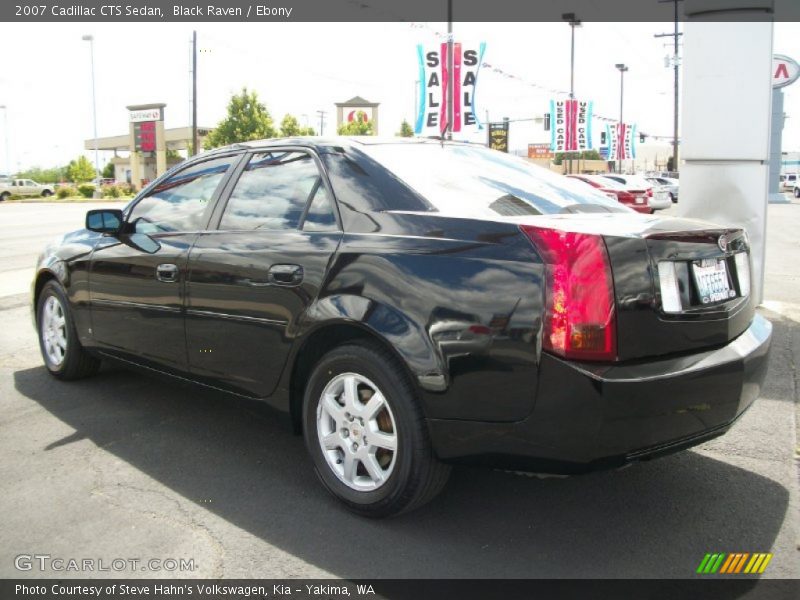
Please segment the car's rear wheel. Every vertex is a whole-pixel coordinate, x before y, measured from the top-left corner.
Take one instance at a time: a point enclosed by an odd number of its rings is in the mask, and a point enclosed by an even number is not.
[[[795,188],[794,191],[794,197],[796,198],[800,198],[800,188]]]
[[[49,281],[43,288],[37,304],[37,325],[41,352],[46,366],[50,373],[56,377],[66,380],[80,379],[95,374],[100,366],[100,360],[86,352],[79,341],[66,296],[62,288],[55,281]]]
[[[411,510],[425,504],[442,490],[451,469],[437,460],[433,452],[424,419],[412,385],[395,358],[383,348],[369,343],[354,343],[335,349],[323,357],[315,367],[305,390],[303,410],[305,441],[320,479],[327,489],[353,511],[369,517],[387,517]]]

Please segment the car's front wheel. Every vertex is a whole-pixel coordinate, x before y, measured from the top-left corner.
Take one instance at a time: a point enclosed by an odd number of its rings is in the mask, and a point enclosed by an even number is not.
[[[795,189],[794,187],[794,197],[796,198],[800,198],[800,187],[796,187]]]
[[[2,192],[4,193],[0,193],[0,202],[7,200],[10,196],[10,193],[6,192]]]
[[[53,280],[44,285],[38,300],[37,309],[37,326],[41,352],[47,368],[53,376],[66,380],[72,380],[87,377],[96,373],[100,366],[100,360],[86,352],[79,341],[66,296],[62,288]]]
[[[52,196],[52,192],[49,190],[43,190],[41,196],[45,198]]]
[[[395,358],[383,348],[369,343],[353,343],[333,350],[323,357],[316,366],[306,386],[303,409],[305,441],[320,479],[326,488],[353,511],[369,517],[387,517],[414,509],[431,500],[444,487],[451,468],[439,462],[434,455],[423,416],[412,385]]]

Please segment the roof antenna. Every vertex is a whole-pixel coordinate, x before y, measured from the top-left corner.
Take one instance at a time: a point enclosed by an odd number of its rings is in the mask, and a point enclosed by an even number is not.
[[[450,131],[451,125],[448,123],[442,131],[440,135],[440,140],[441,146],[443,149],[445,139],[445,135]]]

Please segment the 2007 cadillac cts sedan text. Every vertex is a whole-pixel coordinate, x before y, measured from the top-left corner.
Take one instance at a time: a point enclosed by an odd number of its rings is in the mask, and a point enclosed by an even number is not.
[[[46,366],[55,377],[69,381],[96,373],[102,359],[115,359],[265,402],[288,414],[304,439],[322,484],[351,509],[367,516],[388,516],[415,508],[432,499],[445,483],[452,463],[477,463],[518,470],[563,473],[618,466],[686,448],[724,433],[757,397],[766,369],[772,325],[756,313],[751,295],[749,243],[744,231],[696,221],[640,215],[580,183],[486,148],[438,141],[298,138],[241,144],[203,154],[178,166],[145,188],[124,210],[89,210],[85,229],[70,233],[47,248],[38,263],[33,289],[35,321]]]

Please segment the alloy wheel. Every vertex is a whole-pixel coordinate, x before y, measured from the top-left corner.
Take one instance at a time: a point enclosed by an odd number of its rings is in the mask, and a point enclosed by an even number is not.
[[[45,302],[42,313],[40,329],[40,333],[48,362],[54,367],[59,367],[64,361],[67,349],[66,321],[63,307],[57,296],[49,296]]]
[[[396,461],[398,441],[396,422],[388,402],[377,386],[364,376],[354,373],[342,373],[331,380],[324,389],[317,407],[317,435],[323,455],[332,472],[346,485],[356,491],[374,491],[386,483],[391,475]]]

